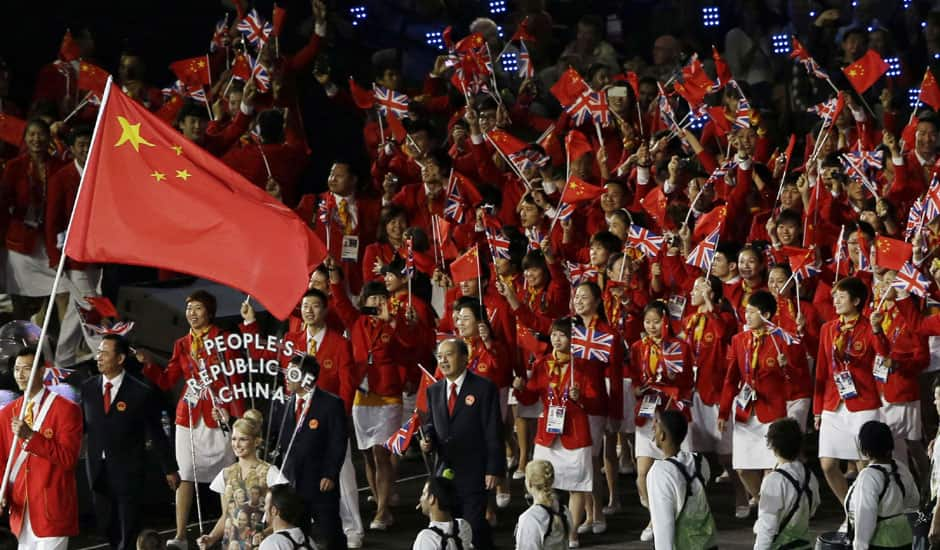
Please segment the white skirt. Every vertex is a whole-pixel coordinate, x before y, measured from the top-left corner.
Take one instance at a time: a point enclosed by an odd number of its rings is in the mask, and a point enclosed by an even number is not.
[[[538,419],[542,413],[542,404],[541,399],[530,405],[526,405],[518,402],[513,393],[510,393],[509,398],[509,404],[514,404],[516,408],[515,414],[517,418],[532,419]],[[516,404],[512,402],[516,400]]]
[[[353,421],[358,449],[364,450],[383,445],[402,426],[402,404],[391,404],[389,405],[371,406],[353,405],[352,410]]]
[[[857,438],[861,427],[867,422],[873,420],[881,420],[881,413],[879,409],[851,412],[845,406],[841,401],[836,411],[823,411],[821,421],[819,440],[819,457],[847,460],[862,460],[857,444]]]
[[[9,251],[6,266],[7,294],[31,297],[48,297],[51,292],[55,277],[55,272],[48,264],[48,257],[45,251],[45,247],[42,243],[38,243],[32,254],[28,255],[13,251]]]
[[[752,413],[746,424],[734,420],[732,466],[736,470],[759,470],[772,469],[777,462],[773,452],[767,444],[766,437],[770,424],[766,424],[759,421],[756,413]]]
[[[802,398],[786,402],[787,412],[787,417],[791,418],[797,421],[802,431],[805,432],[807,428],[808,416],[811,409],[811,398]]]
[[[209,428],[199,419],[195,419],[196,425],[192,429],[177,425],[175,436],[175,454],[181,480],[202,483],[211,483],[221,470],[235,462],[235,457],[228,437],[220,428]],[[195,470],[193,463],[193,446],[195,450]]]
[[[593,482],[592,447],[588,446],[576,449],[566,449],[561,443],[561,437],[556,437],[551,446],[536,445],[533,456],[534,460],[546,460],[552,464],[554,471],[554,479],[553,488],[558,490],[588,492],[592,490]]]
[[[693,421],[689,427],[688,436],[690,450],[694,452],[707,453],[714,452],[720,455],[732,455],[733,430],[726,427],[725,432],[719,432],[717,426],[719,405],[705,405],[702,401],[698,392],[693,393],[692,415]]]
[[[882,396],[882,404],[881,411],[884,418],[884,422],[890,427],[892,432],[896,438],[912,441],[916,441],[922,439],[921,404],[919,400],[905,403],[887,403]]]

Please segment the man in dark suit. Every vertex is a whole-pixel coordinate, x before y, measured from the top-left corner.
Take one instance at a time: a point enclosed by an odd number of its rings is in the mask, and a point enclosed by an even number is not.
[[[344,405],[340,398],[317,387],[315,382],[319,375],[320,366],[315,357],[307,355],[292,359],[287,371],[287,388],[294,395],[281,407],[277,407],[271,420],[280,426],[277,444],[278,454],[281,458],[281,471],[303,498],[306,506],[326,543],[327,550],[345,550],[347,542],[340,519],[339,474],[345,459],[348,437]]]
[[[87,443],[86,469],[100,527],[106,534],[112,547],[120,550],[136,548],[136,541],[140,527],[141,482],[144,478],[149,453],[157,457],[171,490],[175,490],[179,482],[176,463],[161,422],[160,396],[153,386],[125,372],[124,361],[131,354],[127,341],[120,335],[105,335],[98,348],[96,358],[99,375],[87,379],[82,385],[82,405]],[[152,443],[150,452],[144,447],[148,437]]]
[[[485,518],[487,491],[495,488],[498,479],[505,475],[505,463],[498,389],[493,383],[467,370],[468,348],[462,340],[449,339],[440,343],[438,349],[438,365],[445,377],[428,388],[427,397],[430,414],[426,429],[426,439],[420,444],[423,452],[438,451],[437,471],[449,468],[454,471],[458,500],[458,516],[469,522],[473,531],[473,544],[476,549],[485,550],[493,547],[490,527]]]

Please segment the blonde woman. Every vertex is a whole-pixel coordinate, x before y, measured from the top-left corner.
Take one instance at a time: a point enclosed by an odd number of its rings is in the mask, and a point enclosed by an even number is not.
[[[550,462],[543,460],[533,460],[528,463],[525,470],[526,490],[532,495],[534,502],[519,518],[515,531],[516,550],[562,550],[579,547],[576,539],[569,541],[570,523],[566,510],[561,508],[553,492],[554,470]]]
[[[223,513],[210,533],[199,538],[198,543],[199,547],[204,549],[214,545],[221,540],[223,548],[229,548],[233,542],[238,544],[242,550],[249,550],[259,546],[255,543],[260,537],[253,536],[262,532],[265,526],[260,522],[252,522],[250,518],[263,515],[263,503],[258,506],[253,506],[246,496],[252,494],[253,490],[265,494],[270,486],[288,482],[276,466],[266,463],[258,458],[257,449],[261,442],[263,416],[259,411],[252,409],[245,412],[245,416],[234,423],[231,436],[231,447],[237,459],[236,463],[223,469],[210,484],[211,489],[220,494]],[[227,524],[234,527],[226,528]]]

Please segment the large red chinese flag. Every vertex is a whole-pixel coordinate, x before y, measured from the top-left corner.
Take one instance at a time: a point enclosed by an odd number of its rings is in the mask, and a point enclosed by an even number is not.
[[[912,244],[907,242],[882,236],[877,236],[875,240],[875,251],[874,264],[880,267],[892,270],[900,270],[907,261],[911,260],[913,249]]]
[[[565,71],[554,85],[549,89],[563,107],[567,107],[573,103],[585,92],[591,90],[588,85],[574,68],[570,68]]]
[[[940,109],[940,87],[932,73],[931,69],[928,67],[925,72],[919,94],[918,100],[930,106],[935,110]]]
[[[572,175],[562,193],[560,201],[569,204],[574,204],[580,202],[592,200],[598,198],[605,193],[605,189],[588,183]]]
[[[79,89],[93,92],[100,97],[103,95],[105,87],[109,77],[109,73],[100,67],[93,64],[82,61],[79,65],[78,84]]]
[[[453,261],[450,266],[451,276],[454,283],[458,284],[465,281],[477,279],[480,275],[480,270],[478,244]]]
[[[103,100],[67,239],[66,254],[77,261],[106,262],[151,266],[202,276],[251,294],[279,319],[287,318],[307,287],[309,273],[325,258],[325,247],[298,216],[278,201],[182,135],[109,83]]]
[[[284,22],[286,18],[286,10],[275,3],[273,10],[272,19],[272,36],[279,37],[283,28]]]
[[[23,119],[7,114],[0,113],[0,140],[18,147],[22,145],[26,127],[26,123]]]
[[[855,62],[844,68],[843,71],[853,88],[861,95],[870,88],[887,71],[889,67],[885,61],[873,50],[869,49],[864,55]]]

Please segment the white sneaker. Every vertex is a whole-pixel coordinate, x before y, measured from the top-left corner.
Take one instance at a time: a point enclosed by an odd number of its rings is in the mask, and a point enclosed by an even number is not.
[[[602,534],[606,532],[607,526],[606,522],[602,521],[595,521],[592,526],[592,532],[595,534]]]
[[[568,548],[571,549],[575,549],[580,548],[580,545],[578,540],[569,540],[568,543]]]
[[[507,508],[510,502],[511,498],[511,493],[496,493],[496,504],[498,508],[502,509]]]
[[[617,513],[621,510],[621,506],[619,502],[618,502],[613,505],[603,506],[602,511],[603,515],[608,516],[613,515]]]
[[[652,541],[654,537],[653,534],[653,530],[651,526],[648,526],[641,532],[640,539],[641,542],[648,542]]]
[[[181,550],[188,550],[188,541],[185,539],[169,539],[166,544],[167,548],[173,548]]]
[[[363,535],[355,533],[347,533],[347,549],[357,549],[362,547],[363,539]]]
[[[751,508],[747,505],[735,506],[735,514],[734,514],[737,519],[746,519],[749,517]]]
[[[585,522],[578,526],[577,531],[578,534],[584,534],[588,533],[592,531],[592,522],[585,521]]]
[[[513,480],[525,479],[525,472],[522,470],[518,470],[517,468],[517,470],[513,472],[512,477]]]

